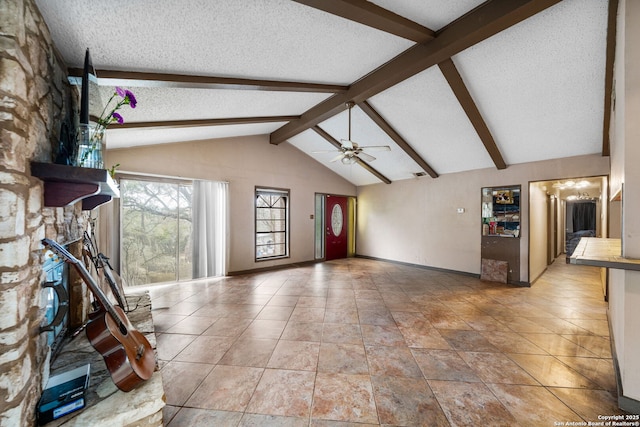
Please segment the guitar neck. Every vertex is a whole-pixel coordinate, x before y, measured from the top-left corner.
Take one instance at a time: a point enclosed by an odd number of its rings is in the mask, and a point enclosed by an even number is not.
[[[83,264],[65,249],[57,243],[49,239],[43,239],[43,243],[48,246],[57,254],[70,264],[72,264],[102,306],[120,326],[122,322],[114,308],[111,302],[99,286]]]
[[[112,304],[99,286],[82,263],[78,262],[79,263],[73,263],[74,267],[79,274],[103,307],[109,311],[113,311],[109,309]]]

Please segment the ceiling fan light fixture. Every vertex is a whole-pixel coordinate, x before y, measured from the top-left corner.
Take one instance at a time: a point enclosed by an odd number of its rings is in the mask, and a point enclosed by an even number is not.
[[[341,162],[346,165],[350,165],[355,163],[356,161],[356,157],[354,156],[346,156],[341,159]]]

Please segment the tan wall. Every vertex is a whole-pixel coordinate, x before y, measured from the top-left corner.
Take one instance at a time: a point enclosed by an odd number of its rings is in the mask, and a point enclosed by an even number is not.
[[[529,234],[528,217],[529,181],[561,179],[588,176],[605,175],[609,173],[609,158],[593,155],[508,166],[506,170],[487,169],[444,175],[434,179],[428,177],[395,182],[390,185],[378,184],[358,188],[358,207],[357,254],[477,274],[480,272],[481,226],[480,195],[482,187],[513,185],[521,185],[521,237],[520,241],[521,261],[521,281],[528,281],[528,260]],[[465,208],[464,214],[456,214],[456,208]]]
[[[530,252],[529,256],[530,280],[532,282],[536,280],[545,270],[547,265],[548,227],[548,210],[547,212],[548,197],[546,193],[546,183],[533,183],[530,187],[530,194],[529,198],[530,202],[529,220],[530,224],[529,229],[530,244],[529,246]]]
[[[119,163],[121,171],[229,182],[230,224],[230,240],[229,273],[291,263],[314,260],[314,221],[310,216],[314,214],[315,192],[355,196],[356,187],[287,143],[272,146],[267,135],[253,136],[150,146],[127,149],[108,150],[106,156],[106,167]],[[254,239],[254,192],[256,186],[290,189],[291,237],[291,257],[287,259],[255,262]]]

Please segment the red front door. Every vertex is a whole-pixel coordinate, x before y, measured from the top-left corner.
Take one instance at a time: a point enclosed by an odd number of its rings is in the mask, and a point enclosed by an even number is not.
[[[347,197],[335,196],[327,196],[326,201],[325,223],[326,241],[325,259],[328,260],[347,257],[347,226],[348,222],[347,201]]]

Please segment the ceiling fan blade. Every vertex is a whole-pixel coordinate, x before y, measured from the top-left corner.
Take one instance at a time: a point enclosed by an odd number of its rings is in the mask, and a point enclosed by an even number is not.
[[[330,160],[330,162],[334,162],[339,160],[345,157],[345,153],[342,153]]]
[[[332,153],[340,152],[340,150],[336,149],[332,150],[326,150],[312,151],[311,153],[313,154],[317,154]]]
[[[372,161],[376,160],[376,158],[364,152],[361,152],[357,155],[363,160],[368,161]]]
[[[352,141],[347,139],[348,140],[342,139],[341,141],[341,145],[343,149],[352,150],[354,147],[354,145]]]
[[[392,149],[388,146],[359,146],[360,149],[370,151],[389,151]]]

